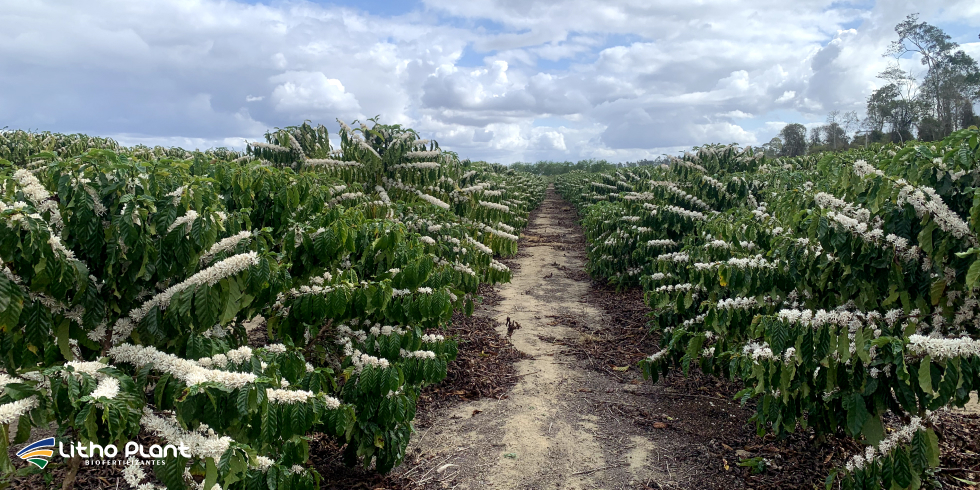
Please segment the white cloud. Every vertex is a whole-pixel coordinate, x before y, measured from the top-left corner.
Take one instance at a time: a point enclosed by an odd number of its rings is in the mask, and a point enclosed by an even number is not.
[[[10,126],[119,136],[122,141],[202,147],[210,144],[240,146],[240,140],[260,138],[266,128],[296,124],[308,118],[335,128],[334,118],[353,119],[381,115],[383,121],[411,126],[465,157],[500,161],[595,158],[633,161],[708,142],[759,144],[774,136],[785,122],[818,123],[830,109],[861,110],[868,93],[883,83],[875,77],[891,61],[880,54],[895,36],[893,26],[912,11],[928,22],[980,28],[980,8],[972,1],[881,1],[870,7],[833,1],[719,0],[691,3],[662,0],[427,0],[413,12],[393,17],[299,0],[250,5],[232,1],[154,2],[134,0],[95,0],[83,3],[0,0],[6,26],[0,32],[0,120]],[[980,42],[963,45],[964,50],[980,59]],[[911,59],[902,66],[918,68]]]
[[[344,86],[338,79],[328,78],[321,72],[293,71],[271,77],[269,82],[278,84],[271,93],[271,98],[277,111],[288,114],[299,119],[327,119],[332,116],[347,119],[362,117],[359,113],[360,105],[354,96],[346,91]]]

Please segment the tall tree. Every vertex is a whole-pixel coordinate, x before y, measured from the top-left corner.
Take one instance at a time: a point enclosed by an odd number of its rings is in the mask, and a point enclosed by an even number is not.
[[[780,132],[780,136],[783,142],[780,155],[785,156],[800,156],[805,154],[807,146],[806,135],[806,127],[798,123],[793,123],[785,126]]]
[[[885,54],[893,56],[898,60],[908,54],[919,54],[921,63],[928,68],[920,92],[921,100],[925,102],[931,120],[923,120],[919,130],[927,129],[931,137],[944,137],[960,126],[965,106],[980,100],[980,69],[974,59],[961,50],[956,50],[959,46],[952,38],[941,29],[924,22],[918,22],[918,14],[910,14],[905,20],[897,25],[895,29],[899,39],[892,42]]]
[[[890,122],[896,99],[900,97],[898,86],[892,82],[872,92],[873,93],[867,98],[866,113],[866,129],[872,132],[883,133],[885,124]]]
[[[764,153],[767,157],[773,157],[778,156],[781,152],[783,145],[782,140],[778,137],[774,137],[766,144],[762,145],[762,149]]]
[[[837,110],[832,110],[828,115],[826,120],[827,124],[821,127],[820,130],[823,134],[825,143],[829,145],[832,150],[836,150],[848,144],[848,131],[844,128],[843,124],[852,124],[850,121],[850,115]]]

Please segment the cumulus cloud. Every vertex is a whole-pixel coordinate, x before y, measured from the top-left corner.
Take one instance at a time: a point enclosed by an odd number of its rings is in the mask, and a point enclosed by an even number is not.
[[[694,3],[641,0],[427,0],[408,13],[390,17],[352,8],[297,0],[257,4],[228,1],[162,2],[107,0],[78,3],[0,0],[6,27],[0,31],[0,119],[9,126],[118,136],[122,141],[155,144],[241,146],[240,141],[259,138],[267,128],[314,120],[335,129],[334,118],[351,119],[381,115],[383,121],[411,126],[465,157],[500,161],[595,158],[626,160],[651,157],[708,142],[756,144],[770,140],[786,122],[818,123],[829,110],[860,110],[868,93],[883,83],[875,77],[891,60],[880,55],[894,35],[893,26],[912,11],[935,23],[980,28],[980,9],[971,1],[921,2],[898,0],[867,5],[832,1],[716,0]],[[980,44],[972,41],[963,48],[978,57]]]
[[[327,119],[331,117],[341,117],[347,119],[362,117],[359,113],[360,105],[354,95],[348,93],[339,79],[328,78],[321,72],[292,71],[270,77],[270,82],[277,84],[271,94],[271,99],[275,104],[276,111],[288,114],[296,118],[305,119]]]

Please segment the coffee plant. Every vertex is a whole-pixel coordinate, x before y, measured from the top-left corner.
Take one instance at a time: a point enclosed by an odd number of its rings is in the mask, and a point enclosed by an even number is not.
[[[8,455],[9,446],[29,441],[33,429],[55,427],[61,441],[118,445],[144,436],[189,447],[190,458],[169,454],[150,473],[134,463],[122,472],[132,488],[318,488],[320,476],[309,465],[309,435],[317,431],[335,438],[349,464],[364,464],[386,473],[403,460],[421,387],[443,380],[458,347],[438,333],[457,309],[472,313],[480,284],[509,281],[511,271],[494,257],[512,255],[529,213],[544,197],[544,181],[494,165],[463,161],[407,128],[371,122],[353,129],[341,122],[340,148],[333,149],[324,126],[302,125],[269,131],[264,142],[250,142],[245,153],[219,149],[196,153],[174,148],[124,147],[107,138],[18,131],[0,131],[0,338],[0,463],[5,479],[31,470],[15,468]]]
[[[644,373],[655,382],[673,368],[687,372],[694,363],[706,372],[739,379],[746,385],[737,398],[756,399],[754,420],[760,435],[770,432],[778,436],[801,429],[818,435],[845,434],[856,438],[867,447],[827,478],[828,489],[838,478],[844,488],[918,488],[939,463],[938,438],[932,427],[932,412],[944,407],[965,405],[980,388],[980,307],[976,296],[980,280],[980,193],[980,132],[973,126],[937,143],[879,146],[824,156],[769,159],[734,146],[707,145],[659,167],[629,168],[602,174],[573,173],[560,177],[555,187],[578,208],[589,244],[589,272],[618,287],[642,286],[652,313],[650,326],[661,333],[661,349],[640,363]],[[904,424],[889,435],[884,423],[897,418]]]

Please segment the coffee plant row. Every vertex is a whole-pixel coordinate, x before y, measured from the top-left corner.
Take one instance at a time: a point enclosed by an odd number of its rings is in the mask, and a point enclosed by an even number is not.
[[[746,386],[738,398],[757,400],[754,418],[760,435],[768,431],[778,436],[798,430],[813,430],[816,435],[848,434],[867,446],[827,478],[828,487],[839,480],[844,488],[917,488],[937,469],[939,453],[937,436],[932,427],[932,410],[965,404],[980,387],[980,310],[976,293],[980,280],[980,131],[971,127],[934,144],[877,147],[818,157],[767,159],[734,146],[706,145],[661,167],[624,169],[608,174],[568,174],[555,187],[578,208],[589,244],[589,272],[619,287],[642,286],[652,313],[651,327],[661,333],[662,349],[640,363],[645,374],[655,381],[675,367],[687,372],[693,364],[706,372],[741,379]],[[904,426],[888,434],[884,425],[899,420]]]
[[[123,147],[108,139],[46,133],[0,132],[0,414],[0,466],[6,481],[33,470],[13,466],[8,449],[31,439],[32,428],[55,429],[67,448],[73,443],[123,446],[136,438],[189,447],[190,457],[170,451],[151,471],[130,463],[122,474],[132,488],[319,488],[320,475],[310,467],[309,435],[321,432],[335,438],[349,464],[361,463],[386,473],[403,460],[421,387],[443,380],[458,345],[438,333],[457,309],[472,313],[480,284],[509,281],[511,271],[493,257],[512,255],[530,211],[543,199],[544,181],[494,165],[466,162],[398,125],[340,126],[340,148],[332,148],[325,127],[306,124],[268,132],[265,142],[250,143],[244,154],[222,149],[196,153],[174,148]]]

